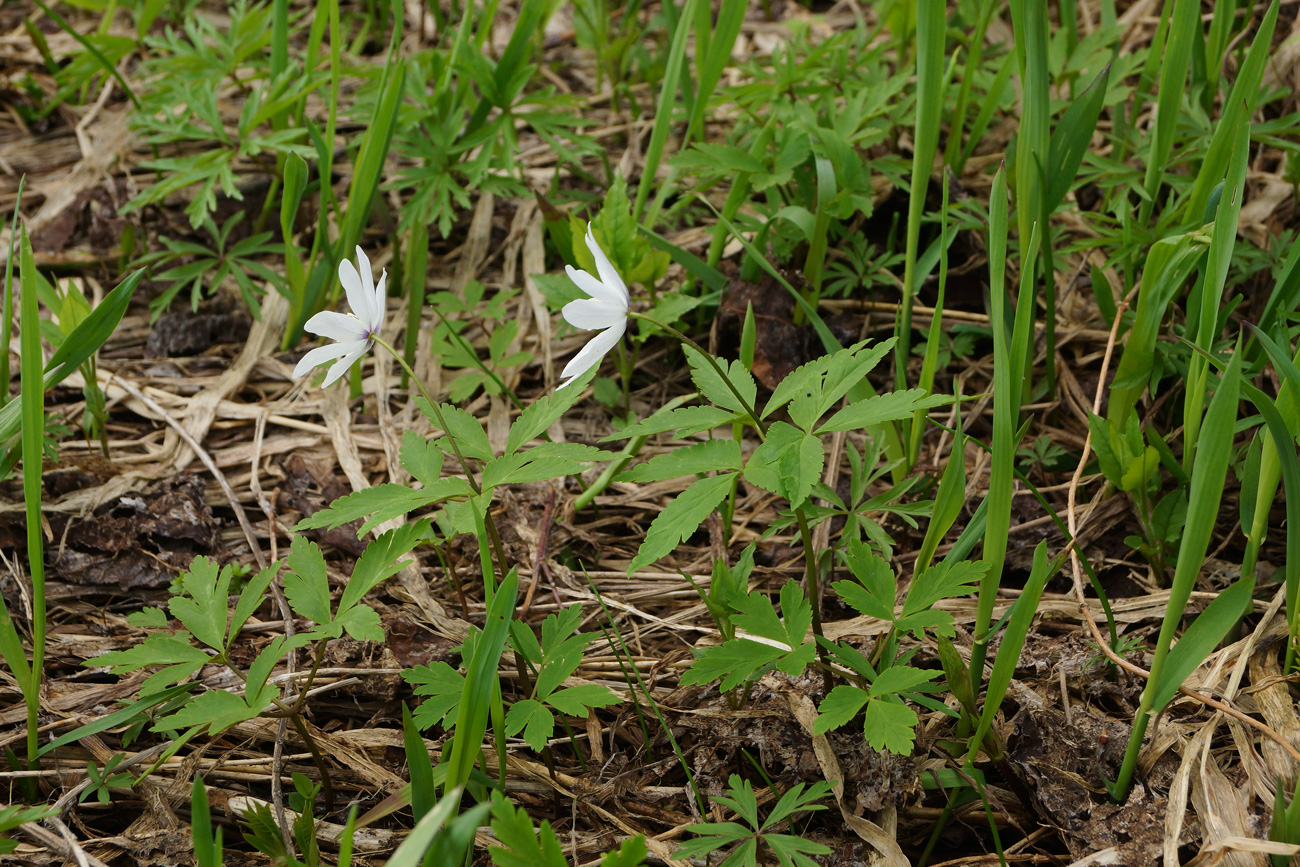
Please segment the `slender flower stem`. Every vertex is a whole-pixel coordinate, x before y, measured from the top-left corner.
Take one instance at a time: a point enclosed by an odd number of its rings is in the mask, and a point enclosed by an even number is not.
[[[402,355],[388,342],[376,335],[373,339],[376,345],[383,347],[392,357],[396,359],[410,380],[416,384],[422,395],[429,404],[453,451],[462,466],[468,484],[476,496],[481,495],[482,491],[474,476],[471,466],[461,451],[457,442],[446,422],[439,404]],[[498,576],[503,579],[507,571],[507,560],[500,534],[490,511],[485,506],[484,516],[490,542],[496,555]]]

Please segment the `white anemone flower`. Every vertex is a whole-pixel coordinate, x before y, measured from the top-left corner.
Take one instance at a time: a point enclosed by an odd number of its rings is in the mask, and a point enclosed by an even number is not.
[[[375,285],[370,262],[359,245],[356,251],[359,269],[346,259],[339,265],[339,278],[343,285],[352,314],[324,311],[315,314],[304,326],[305,330],[337,342],[314,348],[305,354],[294,369],[293,377],[297,378],[309,373],[312,369],[337,359],[324,379],[323,387],[328,387],[344,375],[353,364],[372,348],[383,324],[386,301],[386,270]]]
[[[563,318],[574,327],[587,330],[603,329],[588,342],[566,366],[562,372],[561,388],[600,362],[604,355],[617,344],[625,332],[630,302],[628,289],[610,261],[596,241],[589,222],[585,241],[595,260],[599,279],[585,271],[566,265],[566,272],[576,285],[590,297],[572,301],[565,305],[562,311]]]

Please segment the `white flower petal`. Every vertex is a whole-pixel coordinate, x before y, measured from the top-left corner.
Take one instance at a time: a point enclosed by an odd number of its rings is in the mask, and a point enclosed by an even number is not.
[[[588,272],[566,265],[566,273],[579,289],[592,298],[599,299],[611,304],[620,305],[624,310],[628,306],[627,301],[614,289],[606,286]]]
[[[352,262],[344,259],[339,266],[339,276],[345,290],[349,306],[359,321],[367,323],[373,319],[372,303],[373,293],[366,290],[361,277]]]
[[[600,280],[605,286],[618,291],[625,306],[629,305],[630,297],[627,289],[622,279],[604,252],[597,243],[589,222],[586,237],[587,246],[595,259]]]
[[[563,318],[573,327],[590,330],[605,329],[624,321],[626,317],[626,309],[601,298],[587,298],[572,301],[565,305],[562,311]]]
[[[373,294],[374,288],[373,275],[370,261],[359,244],[355,249],[357,255],[358,265],[358,269],[361,275],[362,285]]]
[[[304,325],[304,329],[309,332],[332,340],[345,341],[365,340],[369,336],[363,323],[354,316],[330,311],[323,311],[316,314]]]
[[[292,375],[295,379],[304,376],[314,368],[342,356],[355,347],[352,341],[330,344],[314,348],[305,354],[295,367]]]
[[[370,324],[372,333],[377,333],[381,330],[384,323],[384,318],[386,311],[387,293],[386,286],[386,268],[382,273],[377,285],[374,290],[375,314],[374,320]]]
[[[351,350],[338,361],[334,365],[324,379],[321,387],[327,387],[331,385],[344,375],[353,365],[359,359],[365,355],[369,348],[369,341],[365,341],[355,344],[339,344],[347,347]]]
[[[623,320],[594,336],[565,367],[561,375],[565,381],[561,383],[561,388],[599,362],[604,355],[617,344],[622,337],[626,327],[626,321]]]

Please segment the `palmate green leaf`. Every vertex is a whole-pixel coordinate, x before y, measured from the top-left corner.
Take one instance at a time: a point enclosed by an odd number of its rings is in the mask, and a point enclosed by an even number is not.
[[[869,693],[874,698],[890,694],[925,691],[933,686],[933,681],[942,673],[935,670],[920,669],[904,665],[895,665],[884,670],[873,680]]]
[[[779,867],[818,867],[818,862],[807,856],[814,855],[828,855],[833,851],[829,846],[796,836],[785,834],[764,834],[764,840],[777,856]]]
[[[173,596],[167,604],[171,614],[201,642],[218,651],[225,650],[227,628],[229,587],[232,574],[230,567],[221,569],[215,561],[201,555],[193,561],[188,571],[181,574],[178,580],[184,595]]]
[[[862,709],[870,698],[869,693],[857,686],[841,684],[833,688],[822,701],[818,707],[818,716],[814,724],[814,734],[820,735],[848,724]]]
[[[344,630],[353,638],[359,641],[383,642],[386,637],[378,613],[368,605],[359,604],[344,611],[337,615],[329,626],[319,628],[311,633],[320,637],[338,637]]]
[[[168,685],[188,677],[199,670],[210,661],[209,655],[191,644],[189,632],[181,631],[173,635],[153,634],[140,643],[123,651],[111,651],[85,661],[83,665],[96,667],[107,666],[113,674],[123,674],[154,666],[162,666],[161,670],[149,676],[140,687],[140,694],[144,696],[158,692]]]
[[[886,751],[899,755],[909,755],[914,747],[916,726],[920,723],[917,715],[911,708],[903,704],[883,699],[872,698],[867,705],[864,717],[864,730],[869,746],[879,751]]]
[[[645,860],[648,854],[647,846],[643,835],[635,835],[625,839],[618,849],[607,852],[602,856],[600,867],[645,867]]]
[[[617,477],[616,481],[647,483],[709,472],[739,471],[742,467],[743,461],[740,444],[732,439],[716,439],[674,449],[635,466]]]
[[[692,144],[690,148],[670,160],[670,165],[697,174],[730,175],[739,172],[761,173],[767,171],[767,165],[744,150],[735,146],[722,143],[697,143]]]
[[[764,419],[780,407],[797,400],[801,403],[799,408],[791,407],[791,418],[801,427],[809,432],[818,419],[879,364],[895,344],[895,338],[890,339],[871,345],[871,341],[863,341],[802,365],[780,382],[762,411]]]
[[[239,634],[242,627],[264,601],[271,582],[279,571],[283,561],[279,561],[261,570],[258,574],[247,580],[241,589],[239,599],[230,622],[227,648]]]
[[[604,707],[621,702],[618,696],[609,689],[597,684],[583,684],[578,686],[562,689],[548,694],[545,701],[554,708],[571,716],[586,716],[588,708]]]
[[[525,742],[535,751],[541,751],[554,732],[554,715],[543,703],[534,699],[526,699],[514,703],[506,713],[505,722],[505,732],[508,737],[514,737],[522,732]]]
[[[694,383],[701,394],[715,405],[739,413],[748,414],[745,404],[754,405],[757,393],[757,386],[752,376],[738,360],[729,363],[722,359],[715,359],[726,375],[725,381],[707,361],[701,353],[688,345],[683,345]],[[737,395],[744,400],[743,404]]]
[[[517,484],[549,480],[579,473],[588,468],[591,463],[611,459],[616,455],[591,446],[575,443],[544,443],[529,450],[506,455],[492,460],[484,467],[481,484],[484,491],[506,484]]]
[[[311,641],[309,633],[297,633],[291,637],[283,635],[277,636],[262,650],[249,668],[245,685],[245,699],[251,706],[269,707],[271,700],[265,684],[275,667],[291,650],[308,645]]]
[[[757,841],[750,830],[739,824],[728,822],[686,826],[686,831],[696,835],[696,839],[681,844],[673,854],[680,859],[693,858],[713,852],[738,841],[744,840],[743,844],[733,850],[727,858],[719,863],[716,867],[746,867],[757,864]]]
[[[973,561],[965,560],[953,564],[945,561],[914,577],[903,606],[903,616],[912,615],[930,609],[941,600],[968,595],[983,576],[988,564],[983,561]]]
[[[851,539],[845,558],[857,581],[840,580],[831,585],[843,600],[861,614],[888,622],[894,619],[894,602],[896,594],[896,578],[888,562],[878,555],[859,539]]]
[[[684,540],[690,537],[713,510],[726,496],[737,473],[728,473],[699,480],[676,497],[655,517],[635,557],[627,569],[629,575],[665,556]]]
[[[720,689],[726,692],[772,669],[777,662],[789,654],[788,650],[744,638],[738,638],[707,649],[682,676],[683,685],[705,684],[721,679]],[[809,651],[803,665],[810,661],[816,651],[813,645],[807,645]]]
[[[741,420],[742,414],[708,405],[682,408],[661,410],[646,418],[602,439],[601,443],[619,441],[639,436],[647,436],[671,432],[682,439]]]
[[[595,376],[600,366],[596,365],[577,377],[564,387],[537,399],[524,409],[512,425],[508,434],[505,455],[511,455],[545,431],[581,398],[587,386]]]
[[[767,642],[743,637],[707,649],[683,676],[683,684],[708,683],[715,679],[722,679],[721,690],[726,691],[773,668],[793,676],[800,675],[815,656],[815,644],[804,641],[812,621],[812,608],[795,581],[790,581],[781,589],[780,598],[782,615],[778,615],[768,595],[754,591],[735,603],[739,613],[732,617],[733,626]]]
[[[916,412],[950,403],[953,398],[943,395],[928,395],[924,389],[916,388],[877,395],[849,405],[832,416],[829,421],[818,430],[817,434],[845,430],[860,430],[879,425],[885,422],[909,418]]]
[[[815,803],[833,794],[833,783],[823,780],[812,784],[805,789],[804,783],[797,784],[785,792],[769,814],[763,825],[764,829],[775,826],[800,813],[813,812],[828,809],[823,805]],[[773,839],[769,834],[767,840]]]
[[[795,652],[804,647],[805,638],[812,623],[812,607],[796,581],[788,581],[780,590],[781,616],[778,617],[768,596],[760,592],[751,593],[736,606],[741,612],[732,619],[737,627],[757,636],[784,643]],[[788,674],[795,675],[802,673],[803,665],[780,668]],[[813,645],[806,645],[810,651]]]
[[[438,661],[425,666],[416,666],[402,671],[402,678],[414,687],[414,693],[424,699],[413,713],[413,720],[421,730],[427,730],[437,725],[444,725],[449,717],[454,718],[457,713],[464,684],[464,677],[447,663]]]

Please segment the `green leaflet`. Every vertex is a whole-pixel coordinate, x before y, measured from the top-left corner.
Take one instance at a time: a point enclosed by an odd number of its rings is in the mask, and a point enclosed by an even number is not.
[[[727,473],[722,475],[701,479],[669,502],[665,508],[653,521],[635,557],[627,569],[629,575],[667,555],[694,532],[713,510],[726,497],[736,473]]]

